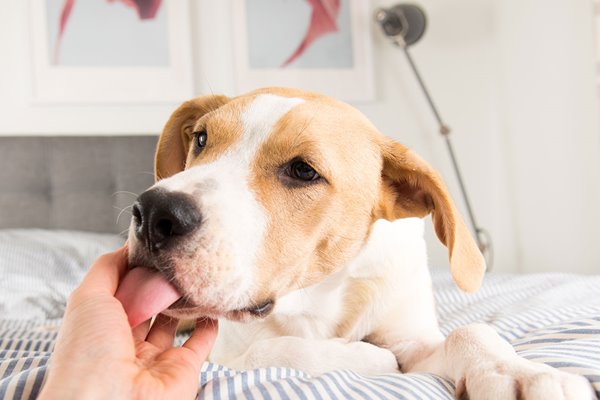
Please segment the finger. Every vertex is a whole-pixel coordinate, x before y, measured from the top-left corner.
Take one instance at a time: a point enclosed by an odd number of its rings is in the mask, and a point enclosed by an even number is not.
[[[100,291],[105,292],[109,292],[112,296],[115,293],[121,279],[125,274],[128,264],[127,260],[128,252],[127,242],[124,246],[113,252],[102,255],[94,262],[85,277],[79,288],[87,292],[92,291],[96,292]]]
[[[193,351],[197,357],[197,361],[203,363],[207,358],[210,353],[218,332],[218,321],[207,318],[203,318],[198,320],[192,335],[182,346]]]
[[[177,319],[171,318],[160,313],[156,318],[147,336],[146,341],[165,351],[173,346],[173,341],[179,321]]]
[[[135,341],[145,341],[147,336],[150,329],[151,319],[149,319],[132,329],[132,335]]]

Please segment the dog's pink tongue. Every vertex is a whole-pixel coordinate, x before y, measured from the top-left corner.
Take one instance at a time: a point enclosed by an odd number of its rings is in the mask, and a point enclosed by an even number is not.
[[[115,296],[122,304],[128,316],[130,326],[134,327],[154,316],[167,308],[182,296],[161,274],[156,271],[145,268],[139,267],[129,271],[122,281],[116,292]]]

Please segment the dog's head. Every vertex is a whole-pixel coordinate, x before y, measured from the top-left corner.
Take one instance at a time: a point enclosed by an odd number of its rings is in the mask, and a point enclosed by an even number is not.
[[[184,296],[166,312],[174,317],[187,318],[203,315],[241,320],[267,314],[279,297],[293,290],[317,283],[341,268],[357,254],[367,239],[372,223],[380,218],[391,219],[432,214],[437,236],[448,247],[452,276],[460,288],[470,291],[478,288],[485,268],[483,259],[438,175],[429,165],[405,147],[385,137],[359,112],[348,105],[317,94],[282,88],[269,88],[234,98],[207,96],[188,101],[179,107],[169,119],[159,140],[155,163],[156,184],[140,196],[134,207],[129,239],[131,264],[155,268],[162,272]]]

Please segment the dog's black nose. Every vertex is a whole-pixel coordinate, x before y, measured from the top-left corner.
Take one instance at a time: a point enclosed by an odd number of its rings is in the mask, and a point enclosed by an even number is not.
[[[133,206],[132,212],[136,237],[146,245],[150,251],[155,252],[165,247],[176,239],[184,236],[195,230],[201,224],[201,213],[195,205],[191,196],[180,192],[170,192],[160,188],[152,188],[141,194]]]

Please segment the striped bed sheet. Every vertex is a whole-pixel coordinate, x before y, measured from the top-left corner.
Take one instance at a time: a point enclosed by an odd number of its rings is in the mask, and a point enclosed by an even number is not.
[[[585,276],[555,273],[530,275],[488,274],[481,290],[473,294],[465,294],[456,289],[447,271],[434,269],[432,273],[441,328],[445,334],[459,326],[472,322],[488,322],[526,358],[551,365],[562,370],[584,375],[591,383],[600,397],[600,276]],[[215,364],[205,363],[200,374],[198,399],[242,398],[248,399],[454,399],[454,387],[451,382],[431,374],[389,374],[374,376],[363,376],[348,370],[338,370],[315,378],[299,370],[273,367],[248,371],[237,371]],[[43,383],[52,349],[61,320],[55,315],[63,310],[68,291],[60,299],[55,292],[47,299],[39,292],[35,292],[40,301],[32,305],[32,315],[0,313],[0,398],[15,399],[35,398]],[[2,260],[8,259],[0,231],[0,270],[5,271]],[[0,312],[7,299],[1,292],[11,277],[0,279]],[[90,263],[95,254],[91,253],[80,261]],[[65,242],[72,243],[73,237],[66,235]],[[105,246],[114,245],[109,239]],[[180,343],[186,337],[177,337]],[[99,242],[90,238],[95,245]]]

